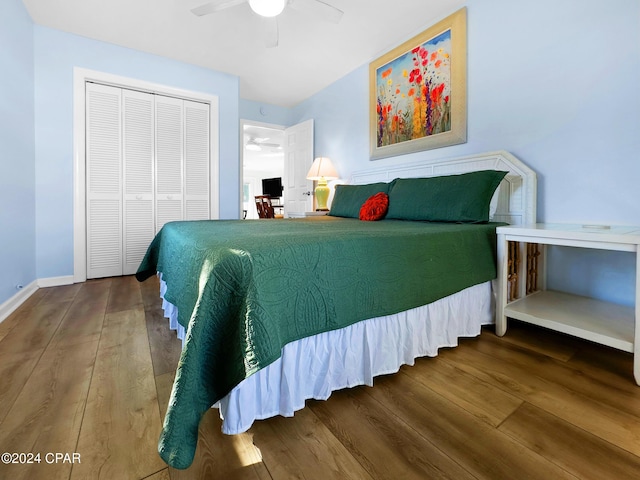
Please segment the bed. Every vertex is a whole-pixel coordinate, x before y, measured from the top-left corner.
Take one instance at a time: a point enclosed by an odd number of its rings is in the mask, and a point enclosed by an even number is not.
[[[331,216],[280,220],[174,222],[166,225],[154,239],[136,275],[139,281],[159,274],[164,312],[184,343],[159,445],[160,456],[172,467],[188,468],[195,453],[199,422],[204,412],[213,405],[220,409],[225,434],[245,432],[255,420],[277,415],[292,416],[309,399],[327,399],[333,390],[365,384],[372,385],[374,376],[396,372],[402,364],[413,364],[416,357],[437,355],[438,348],[457,345],[458,338],[479,335],[481,326],[494,321],[491,281],[496,277],[495,229],[500,223],[521,224],[535,221],[535,174],[508,152],[495,152],[444,161],[354,173],[348,186],[337,187]],[[387,215],[382,221],[361,221],[353,214],[367,197],[383,188],[390,203]],[[436,192],[438,200],[447,197],[447,202],[434,202],[427,192]],[[460,209],[451,205],[465,202],[473,205]]]

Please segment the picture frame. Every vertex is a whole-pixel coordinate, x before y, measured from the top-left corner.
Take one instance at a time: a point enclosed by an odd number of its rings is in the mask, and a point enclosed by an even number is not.
[[[370,63],[369,71],[370,121],[370,156],[372,160],[443,147],[463,143],[467,141],[467,90],[466,81],[467,71],[466,8],[462,8]]]

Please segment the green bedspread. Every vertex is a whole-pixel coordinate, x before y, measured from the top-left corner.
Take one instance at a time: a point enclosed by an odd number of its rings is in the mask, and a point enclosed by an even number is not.
[[[495,224],[443,224],[388,220],[370,222],[334,217],[314,217],[309,219],[174,222],[165,225],[150,245],[136,275],[140,282],[160,271],[167,286],[165,299],[177,306],[180,324],[186,328],[186,336],[159,445],[160,455],[170,466],[187,469],[195,453],[199,423],[203,413],[241,381],[278,358],[284,345],[300,338],[347,326],[361,320],[395,313],[423,305],[496,277]]]

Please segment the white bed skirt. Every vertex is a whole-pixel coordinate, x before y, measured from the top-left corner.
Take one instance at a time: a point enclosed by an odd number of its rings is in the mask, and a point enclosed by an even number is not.
[[[241,433],[248,430],[255,420],[277,416],[293,416],[294,412],[303,408],[306,399],[326,400],[334,390],[361,385],[372,385],[375,376],[397,372],[403,364],[413,365],[416,358],[437,355],[439,348],[457,346],[459,337],[479,336],[482,325],[494,323],[494,305],[491,281],[467,289],[427,305],[393,315],[369,319],[344,328],[305,338],[288,344],[283,348],[281,358],[243,381],[216,405],[223,420],[222,431],[227,434]],[[163,298],[167,287],[160,277],[160,287],[165,315],[180,339],[184,338],[185,330],[177,321],[177,308]]]

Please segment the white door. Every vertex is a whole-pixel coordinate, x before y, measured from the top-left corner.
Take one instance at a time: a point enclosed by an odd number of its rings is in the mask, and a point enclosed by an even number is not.
[[[155,134],[154,117],[154,95],[125,89],[122,93],[123,123],[122,127],[123,157],[123,270],[122,274],[127,275],[135,273],[155,233],[155,217],[153,195],[154,155],[154,138]]]
[[[92,278],[122,275],[122,189],[121,106],[121,89],[87,82],[86,89],[86,166],[87,277]]]
[[[156,234],[166,222],[183,220],[183,132],[184,128],[183,101],[175,98],[156,96],[156,166],[155,191],[156,213]]]
[[[312,194],[313,182],[305,178],[313,162],[314,148],[314,123],[311,119],[301,123],[285,129],[284,149],[285,153],[284,170],[284,190],[285,212],[289,213],[304,212],[313,210],[313,199]]]
[[[177,220],[198,220],[210,218],[210,108],[208,104],[97,84],[88,82],[86,86],[86,211],[87,279],[135,273],[153,237],[166,222]]]
[[[210,116],[208,104],[184,100],[185,136],[184,149],[185,169],[184,199],[185,203],[184,218],[188,220],[205,220],[210,218],[210,191],[209,152],[210,148],[209,129],[209,120]]]

